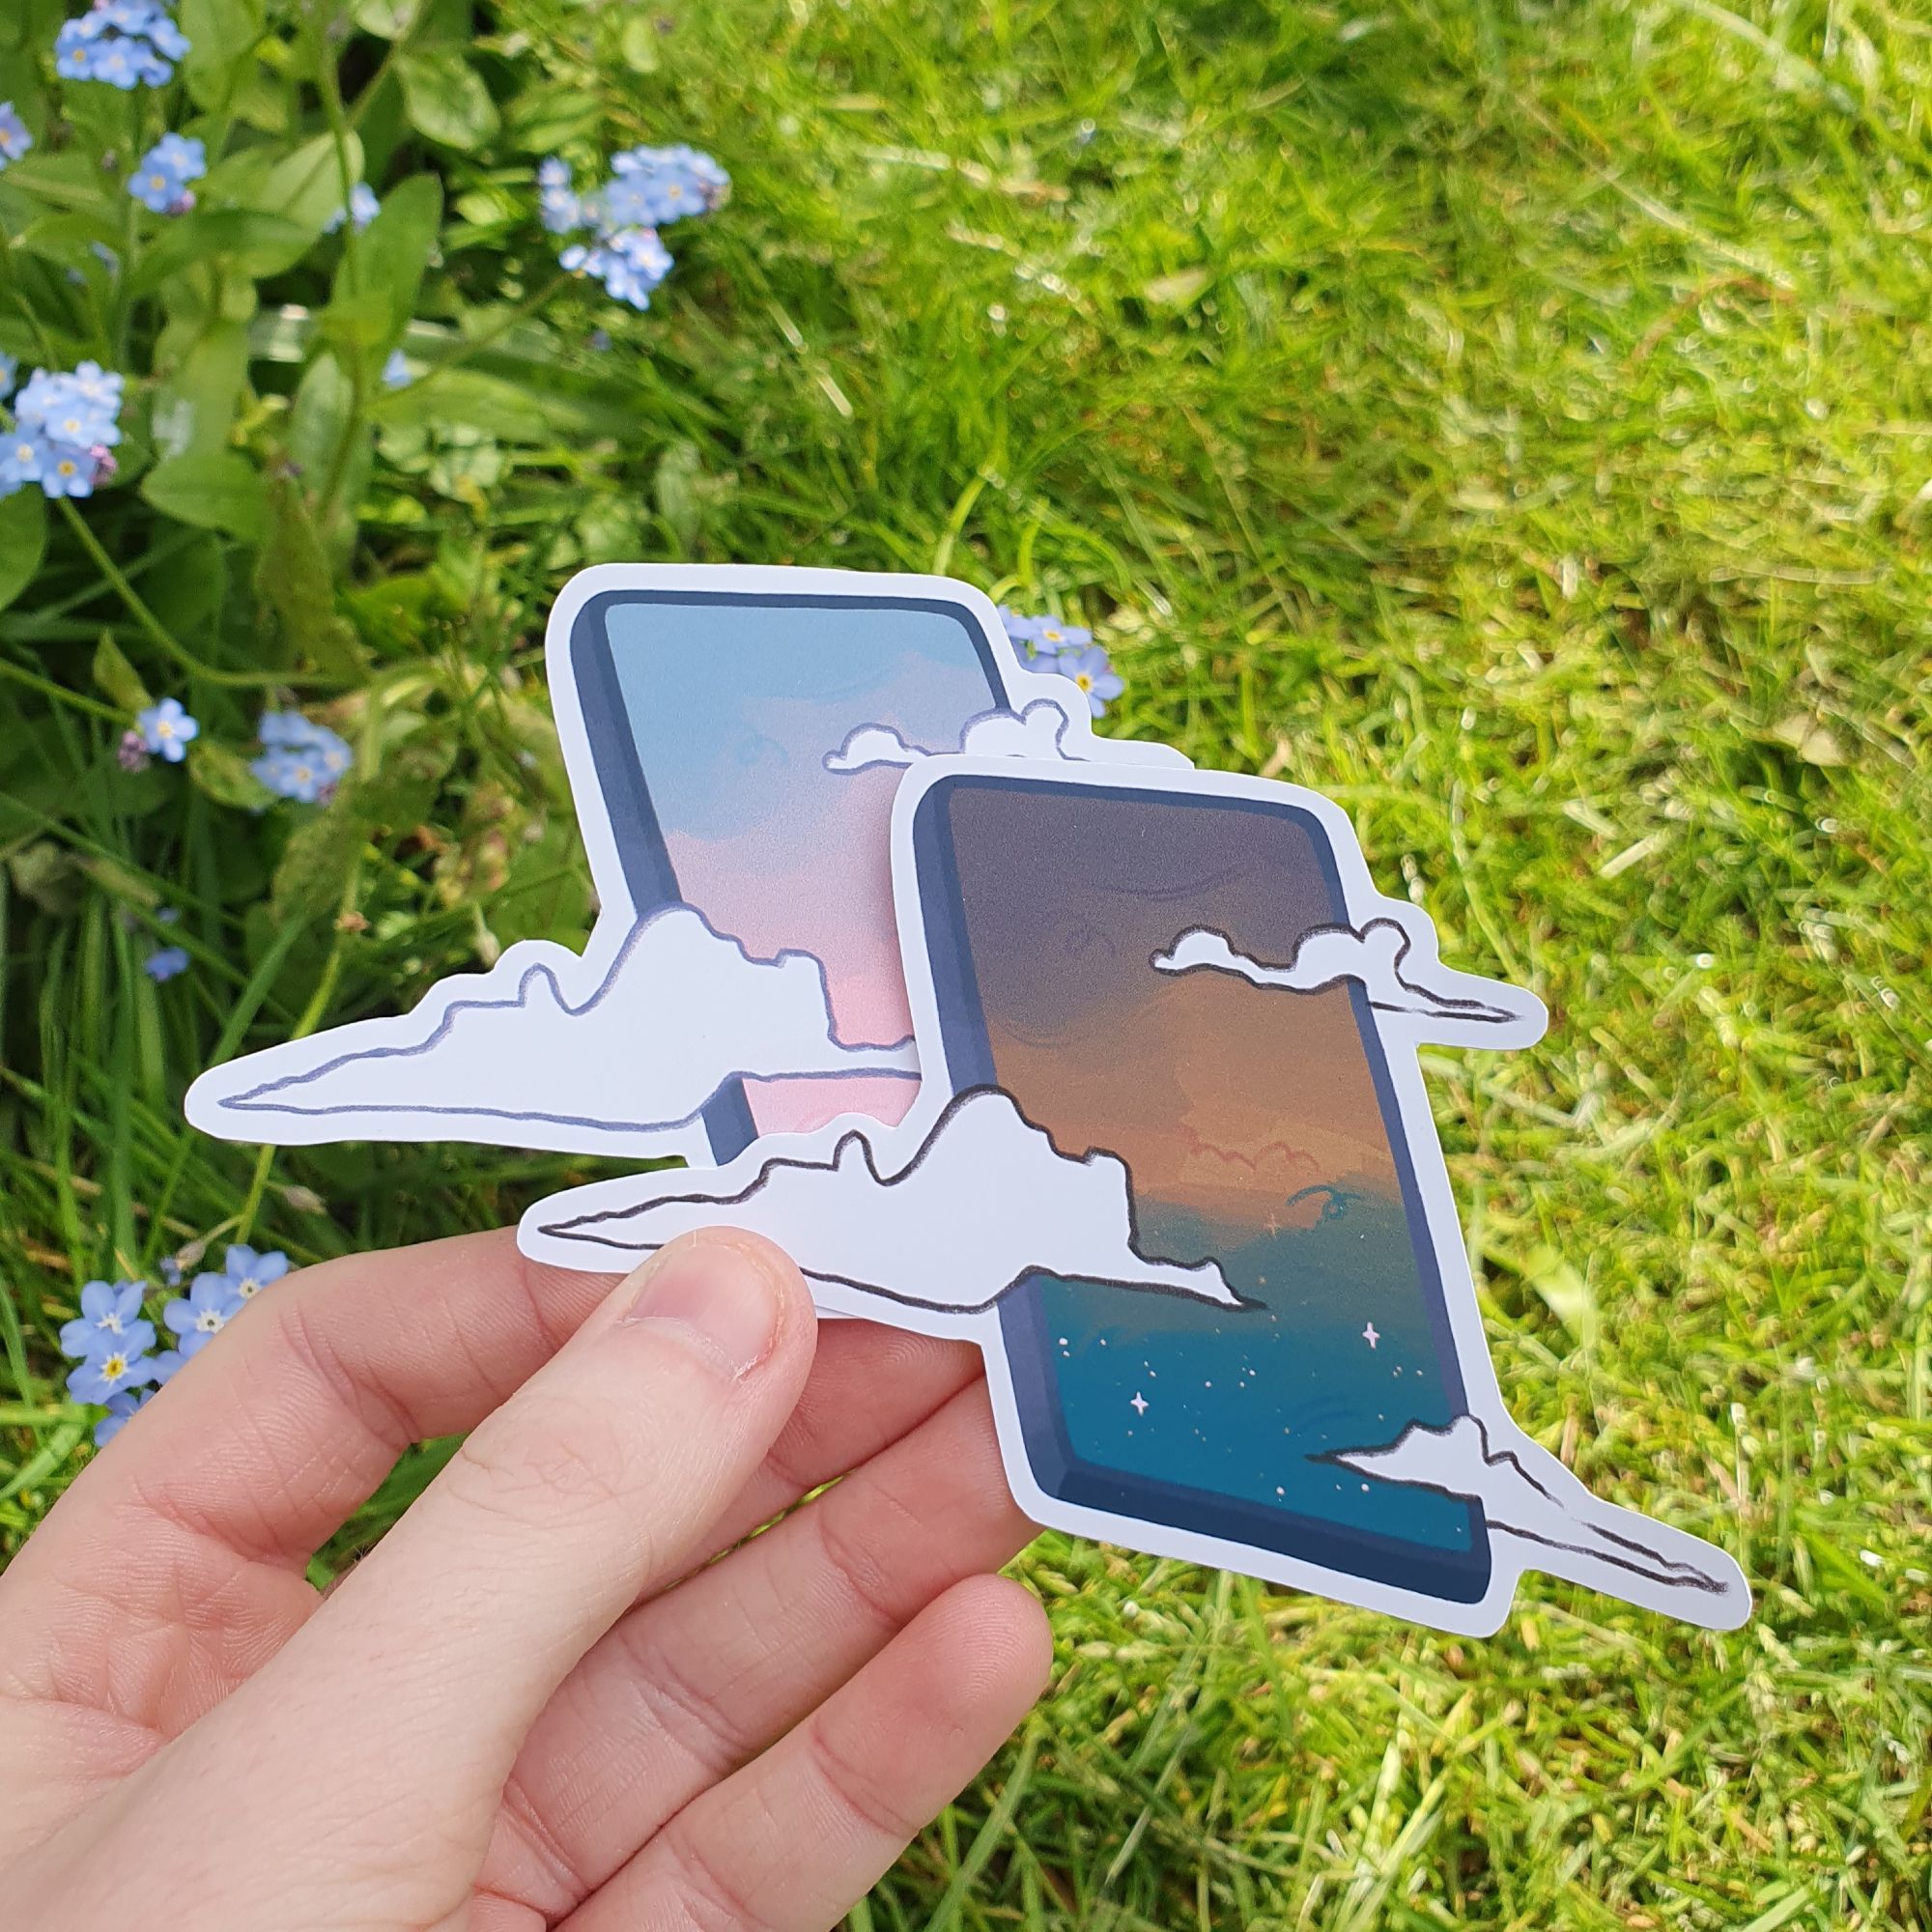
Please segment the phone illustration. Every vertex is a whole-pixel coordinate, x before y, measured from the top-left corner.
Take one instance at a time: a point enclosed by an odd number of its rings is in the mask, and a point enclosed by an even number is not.
[[[1066,1156],[1103,1148],[1129,1168],[1140,1253],[1185,1265],[1212,1256],[1247,1306],[1235,1310],[1181,1296],[1128,1296],[1101,1284],[1034,1272],[997,1304],[1002,1347],[987,1350],[997,1405],[1018,1419],[1027,1469],[1054,1512],[1184,1530],[1454,1603],[1476,1604],[1490,1587],[1492,1561],[1482,1511],[1463,1496],[1368,1479],[1327,1456],[1451,1421],[1467,1407],[1431,1223],[1365,986],[1354,979],[1290,1000],[1262,1000],[1227,974],[1152,972],[1150,962],[1189,927],[1209,927],[1257,958],[1290,959],[1309,933],[1347,924],[1349,909],[1327,828],[1290,799],[1209,795],[1158,783],[1070,782],[1015,772],[950,772],[928,784],[910,818],[911,848],[948,1091],[1002,1088]]]
[[[1223,1567],[1475,1634],[1498,1628],[1522,1571],[1534,1566],[1715,1629],[1735,1628],[1750,1605],[1739,1565],[1714,1545],[1599,1499],[1508,1416],[1491,1361],[1416,1050],[1424,1041],[1508,1049],[1540,1038],[1548,1016],[1532,991],[1445,967],[1426,913],[1378,893],[1350,824],[1331,800],[1264,779],[971,751],[910,770],[892,805],[894,902],[923,1086],[896,1125],[847,1113],[809,1132],[766,1137],[722,1166],[591,1180],[532,1206],[519,1229],[525,1253],[563,1266],[623,1267],[703,1227],[757,1232],[791,1254],[824,1313],[863,1317],[980,1345],[1009,1485],[1034,1520],[1156,1554]]]
[[[955,747],[968,720],[1008,703],[1011,660],[968,601],[936,580],[906,580],[914,588],[803,587],[799,581],[834,573],[734,573],[731,586],[704,584],[701,573],[628,569],[611,588],[592,582],[565,613],[564,664],[552,671],[567,753],[576,738],[591,769],[571,775],[578,798],[602,796],[606,821],[585,834],[605,908],[621,894],[637,917],[681,900],[760,957],[804,951],[823,963],[833,1017],[841,1038],[885,1043],[912,1034],[893,923],[887,828],[899,768],[883,766],[847,774],[827,770],[825,756],[860,723],[891,728],[914,745]],[[896,1122],[915,1096],[917,1077],[882,1074],[862,1079],[802,1078],[723,1086],[702,1114],[712,1159],[725,1161],[765,1132],[807,1129],[846,1111]],[[743,578],[779,577],[783,591],[745,587]]]

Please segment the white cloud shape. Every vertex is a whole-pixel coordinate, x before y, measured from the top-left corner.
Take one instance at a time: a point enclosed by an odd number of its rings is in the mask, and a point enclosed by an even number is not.
[[[999,709],[980,714],[967,723],[956,750],[959,753],[1089,762],[1105,755],[1108,742],[1079,733],[1068,743],[1074,721],[1068,710],[1052,698],[1035,698],[1017,712]],[[870,723],[858,725],[837,750],[824,756],[825,770],[843,775],[877,766],[909,767],[940,753],[911,744],[892,725]]]
[[[735,1192],[708,1191],[687,1172],[641,1176],[625,1206],[539,1221],[540,1235],[629,1255],[656,1250],[683,1233],[725,1225],[762,1235],[786,1250],[806,1276],[933,1309],[971,1311],[986,1308],[1035,1270],[1124,1288],[1169,1291],[1235,1307],[1244,1306],[1213,1261],[1186,1265],[1145,1258],[1138,1250],[1128,1168],[1104,1150],[1068,1157],[998,1089],[980,1087],[953,1097],[916,1151],[893,1172],[881,1173],[873,1129],[840,1122],[811,1138],[811,1151],[765,1157],[749,1184]],[[713,1190],[729,1188],[728,1178],[715,1177]]]
[[[1713,1546],[1594,1497],[1559,1463],[1538,1448],[1492,1450],[1488,1430],[1479,1418],[1465,1413],[1439,1430],[1415,1424],[1386,1448],[1333,1453],[1328,1460],[1371,1477],[1475,1500],[1481,1507],[1489,1528],[1538,1547],[1538,1566],[1618,1596],[1653,1603],[1714,1628],[1733,1628],[1748,1613],[1749,1592],[1734,1561]]]
[[[1232,973],[1260,987],[1301,993],[1321,991],[1350,979],[1363,983],[1372,1006],[1379,1011],[1473,1029],[1505,1028],[1529,1039],[1541,1035],[1546,1017],[1542,1004],[1525,991],[1503,982],[1445,971],[1433,958],[1410,959],[1417,948],[1415,935],[1394,918],[1377,918],[1358,929],[1345,925],[1317,927],[1306,934],[1286,965],[1268,965],[1236,949],[1222,932],[1207,927],[1190,928],[1150,962],[1157,970],[1176,974],[1204,969]]]
[[[243,1120],[327,1122],[329,1139],[370,1128],[391,1136],[449,1137],[454,1119],[559,1124],[594,1145],[601,1136],[644,1136],[689,1123],[729,1079],[918,1071],[911,1041],[888,1047],[844,1045],[835,1038],[823,966],[801,951],[757,960],[688,904],[672,904],[639,922],[594,984],[584,960],[546,942],[512,948],[489,974],[442,981],[410,1015],[357,1023],[229,1064],[203,1076],[189,1094],[189,1118],[215,1131],[233,1133]]]

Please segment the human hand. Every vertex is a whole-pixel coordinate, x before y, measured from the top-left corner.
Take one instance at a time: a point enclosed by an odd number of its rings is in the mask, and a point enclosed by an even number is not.
[[[817,1325],[803,1280],[775,1248],[721,1233],[673,1243],[625,1283],[528,1264],[503,1234],[318,1265],[252,1302],[84,1471],[0,1581],[0,1896],[20,1932],[589,1932],[830,1927],[988,1758],[1043,1687],[1050,1648],[1040,1606],[995,1571],[1032,1533],[1008,1497],[975,1350],[853,1321]],[[314,1551],[376,1488],[410,1441],[474,1431],[384,1542],[323,1599],[304,1577]],[[749,1542],[752,1529],[846,1470],[846,1479]]]

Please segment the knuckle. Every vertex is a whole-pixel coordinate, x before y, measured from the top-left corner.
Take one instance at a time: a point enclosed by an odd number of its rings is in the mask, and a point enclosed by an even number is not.
[[[820,1782],[863,1833],[902,1847],[928,1822],[925,1816],[909,1814],[901,1792],[889,1786],[873,1768],[861,1763],[835,1743],[822,1714],[808,1721],[805,1736],[810,1758]]]
[[[773,1918],[753,1906],[749,1888],[735,1881],[699,1832],[674,1829],[665,1836],[670,1867],[668,1890],[674,1901],[676,1916],[671,1922],[687,1924],[696,1932],[778,1932]]]
[[[477,1431],[465,1443],[445,1471],[449,1490],[459,1501],[522,1527],[554,1525],[579,1517],[604,1513],[633,1492],[633,1453],[621,1428],[587,1411],[555,1404],[526,1405],[527,1412]]]

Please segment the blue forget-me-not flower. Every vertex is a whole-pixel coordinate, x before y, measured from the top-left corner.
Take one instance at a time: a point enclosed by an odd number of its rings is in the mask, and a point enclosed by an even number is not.
[[[142,84],[158,88],[172,78],[175,67],[189,51],[189,43],[161,0],[98,0],[89,13],[64,22],[55,40],[56,71],[68,79],[103,81],[127,92]]]
[[[137,713],[135,723],[146,750],[172,763],[181,763],[185,757],[187,744],[198,735],[199,722],[185,710],[179,699],[170,696]]]
[[[651,294],[671,270],[672,260],[657,233],[659,226],[709,211],[721,203],[729,187],[728,177],[713,158],[686,146],[632,149],[612,158],[611,179],[587,192],[579,193],[569,166],[556,156],[544,161],[537,171],[540,217],[553,234],[570,235],[588,228],[594,239],[573,242],[559,252],[560,267],[599,280],[611,298],[639,309],[648,308]]]
[[[141,160],[127,182],[130,194],[145,207],[159,214],[180,214],[193,208],[195,198],[187,184],[207,175],[206,150],[203,141],[171,132],[163,135]]]
[[[208,1346],[243,1304],[226,1273],[205,1272],[196,1276],[187,1296],[168,1302],[162,1310],[164,1323],[180,1340],[179,1351],[183,1360],[190,1359]]]
[[[1082,649],[1093,642],[1093,632],[1086,627],[1066,623],[1049,615],[1028,615],[1016,612],[1003,605],[997,610],[1009,638],[1017,645],[1026,645],[1028,657],[1056,656],[1064,652]]]
[[[228,1245],[225,1253],[223,1273],[238,1298],[243,1301],[250,1299],[288,1273],[289,1263],[286,1253],[279,1251],[259,1252],[247,1244],[237,1243]]]
[[[346,207],[338,208],[324,225],[324,234],[334,234],[342,228],[347,219],[358,233],[370,226],[380,213],[381,203],[374,191],[366,183],[358,182],[352,187]]]
[[[33,136],[12,101],[0,101],[0,172],[10,163],[24,157],[35,145]]]
[[[49,497],[86,497],[114,465],[110,448],[122,440],[116,421],[122,403],[123,379],[89,360],[71,373],[36,369],[12,402],[14,427],[0,437],[0,497],[8,497],[36,482]],[[9,364],[9,381],[17,372]]]
[[[140,1280],[112,1282],[98,1280],[88,1282],[81,1291],[81,1314],[62,1326],[59,1339],[63,1353],[79,1359],[116,1346],[124,1346],[135,1353],[143,1353],[154,1345],[155,1331],[152,1324],[141,1318],[141,1306],[146,1284]]]
[[[1062,652],[1052,662],[1050,670],[1076,685],[1086,696],[1093,716],[1096,718],[1104,715],[1108,701],[1120,696],[1124,689],[1123,681],[1114,671],[1106,652],[1097,645],[1084,649]]]
[[[155,1362],[126,1340],[117,1340],[83,1358],[68,1378],[68,1389],[78,1401],[105,1405],[118,1392],[139,1388],[156,1379]],[[141,1323],[147,1329],[150,1343],[154,1335],[151,1324]]]
[[[160,949],[150,954],[144,962],[142,970],[156,984],[163,983],[188,970],[191,958],[185,950],[178,945]]]
[[[250,769],[261,783],[276,795],[308,804],[326,799],[353,763],[353,752],[345,740],[331,729],[292,710],[265,712],[257,728],[266,752],[250,762]]]
[[[152,1399],[156,1391],[153,1389],[145,1389],[137,1393],[124,1389],[108,1397],[106,1405],[107,1414],[95,1427],[93,1439],[97,1448],[103,1447],[119,1434],[132,1416]]]

